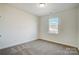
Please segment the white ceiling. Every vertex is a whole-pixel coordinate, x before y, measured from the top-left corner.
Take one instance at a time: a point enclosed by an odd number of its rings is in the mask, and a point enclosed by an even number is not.
[[[38,4],[40,3],[13,3],[8,5],[11,5],[23,10],[33,14],[37,16],[41,16],[48,15],[51,13],[59,12],[60,11],[71,8],[78,6],[77,2],[76,4],[74,3],[47,3],[47,6],[43,8],[38,7]]]

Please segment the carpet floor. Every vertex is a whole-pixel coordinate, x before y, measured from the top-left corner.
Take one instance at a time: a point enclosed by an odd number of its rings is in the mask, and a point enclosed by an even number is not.
[[[49,41],[39,40],[34,40],[36,41],[32,41],[28,43],[26,43],[12,47],[0,50],[0,55],[78,55],[78,52],[76,48],[64,46],[65,45],[60,45],[55,43],[47,42]]]

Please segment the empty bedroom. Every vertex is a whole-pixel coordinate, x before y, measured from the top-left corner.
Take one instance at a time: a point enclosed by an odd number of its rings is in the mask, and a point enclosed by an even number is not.
[[[79,4],[77,3],[0,3],[0,55],[79,55],[79,43],[78,45],[79,41]]]

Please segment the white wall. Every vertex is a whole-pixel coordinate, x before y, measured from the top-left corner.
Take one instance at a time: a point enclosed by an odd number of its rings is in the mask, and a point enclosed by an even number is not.
[[[77,9],[75,8],[67,10],[66,10],[53,14],[48,16],[44,16],[40,18],[40,37],[38,38],[51,41],[63,44],[77,47],[77,20],[76,22],[77,18]],[[48,21],[49,17],[53,17],[54,16],[58,16],[61,22],[61,24],[59,26],[59,34],[55,35],[56,34],[49,34],[48,31]]]
[[[77,35],[77,40],[78,38],[77,42],[78,46],[77,44],[79,50],[79,8],[78,6],[77,13],[77,20],[78,18],[77,23],[78,26],[77,30],[78,28],[77,32],[78,30]]]
[[[30,41],[35,40],[37,39],[37,35],[38,35],[37,31],[38,19],[37,17],[28,13],[14,7],[5,5],[0,5],[0,17],[1,15],[0,20],[0,35],[3,37],[0,37],[0,49],[12,46],[18,44],[19,44]]]

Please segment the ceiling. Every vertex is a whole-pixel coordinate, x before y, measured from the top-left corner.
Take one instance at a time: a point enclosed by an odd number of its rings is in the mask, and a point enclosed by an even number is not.
[[[40,3],[12,3],[8,4],[11,5],[23,10],[28,12],[37,16],[41,16],[48,15],[51,13],[59,12],[60,11],[71,8],[78,6],[78,4],[76,3],[47,3],[47,6],[43,8],[38,7],[38,4]]]

